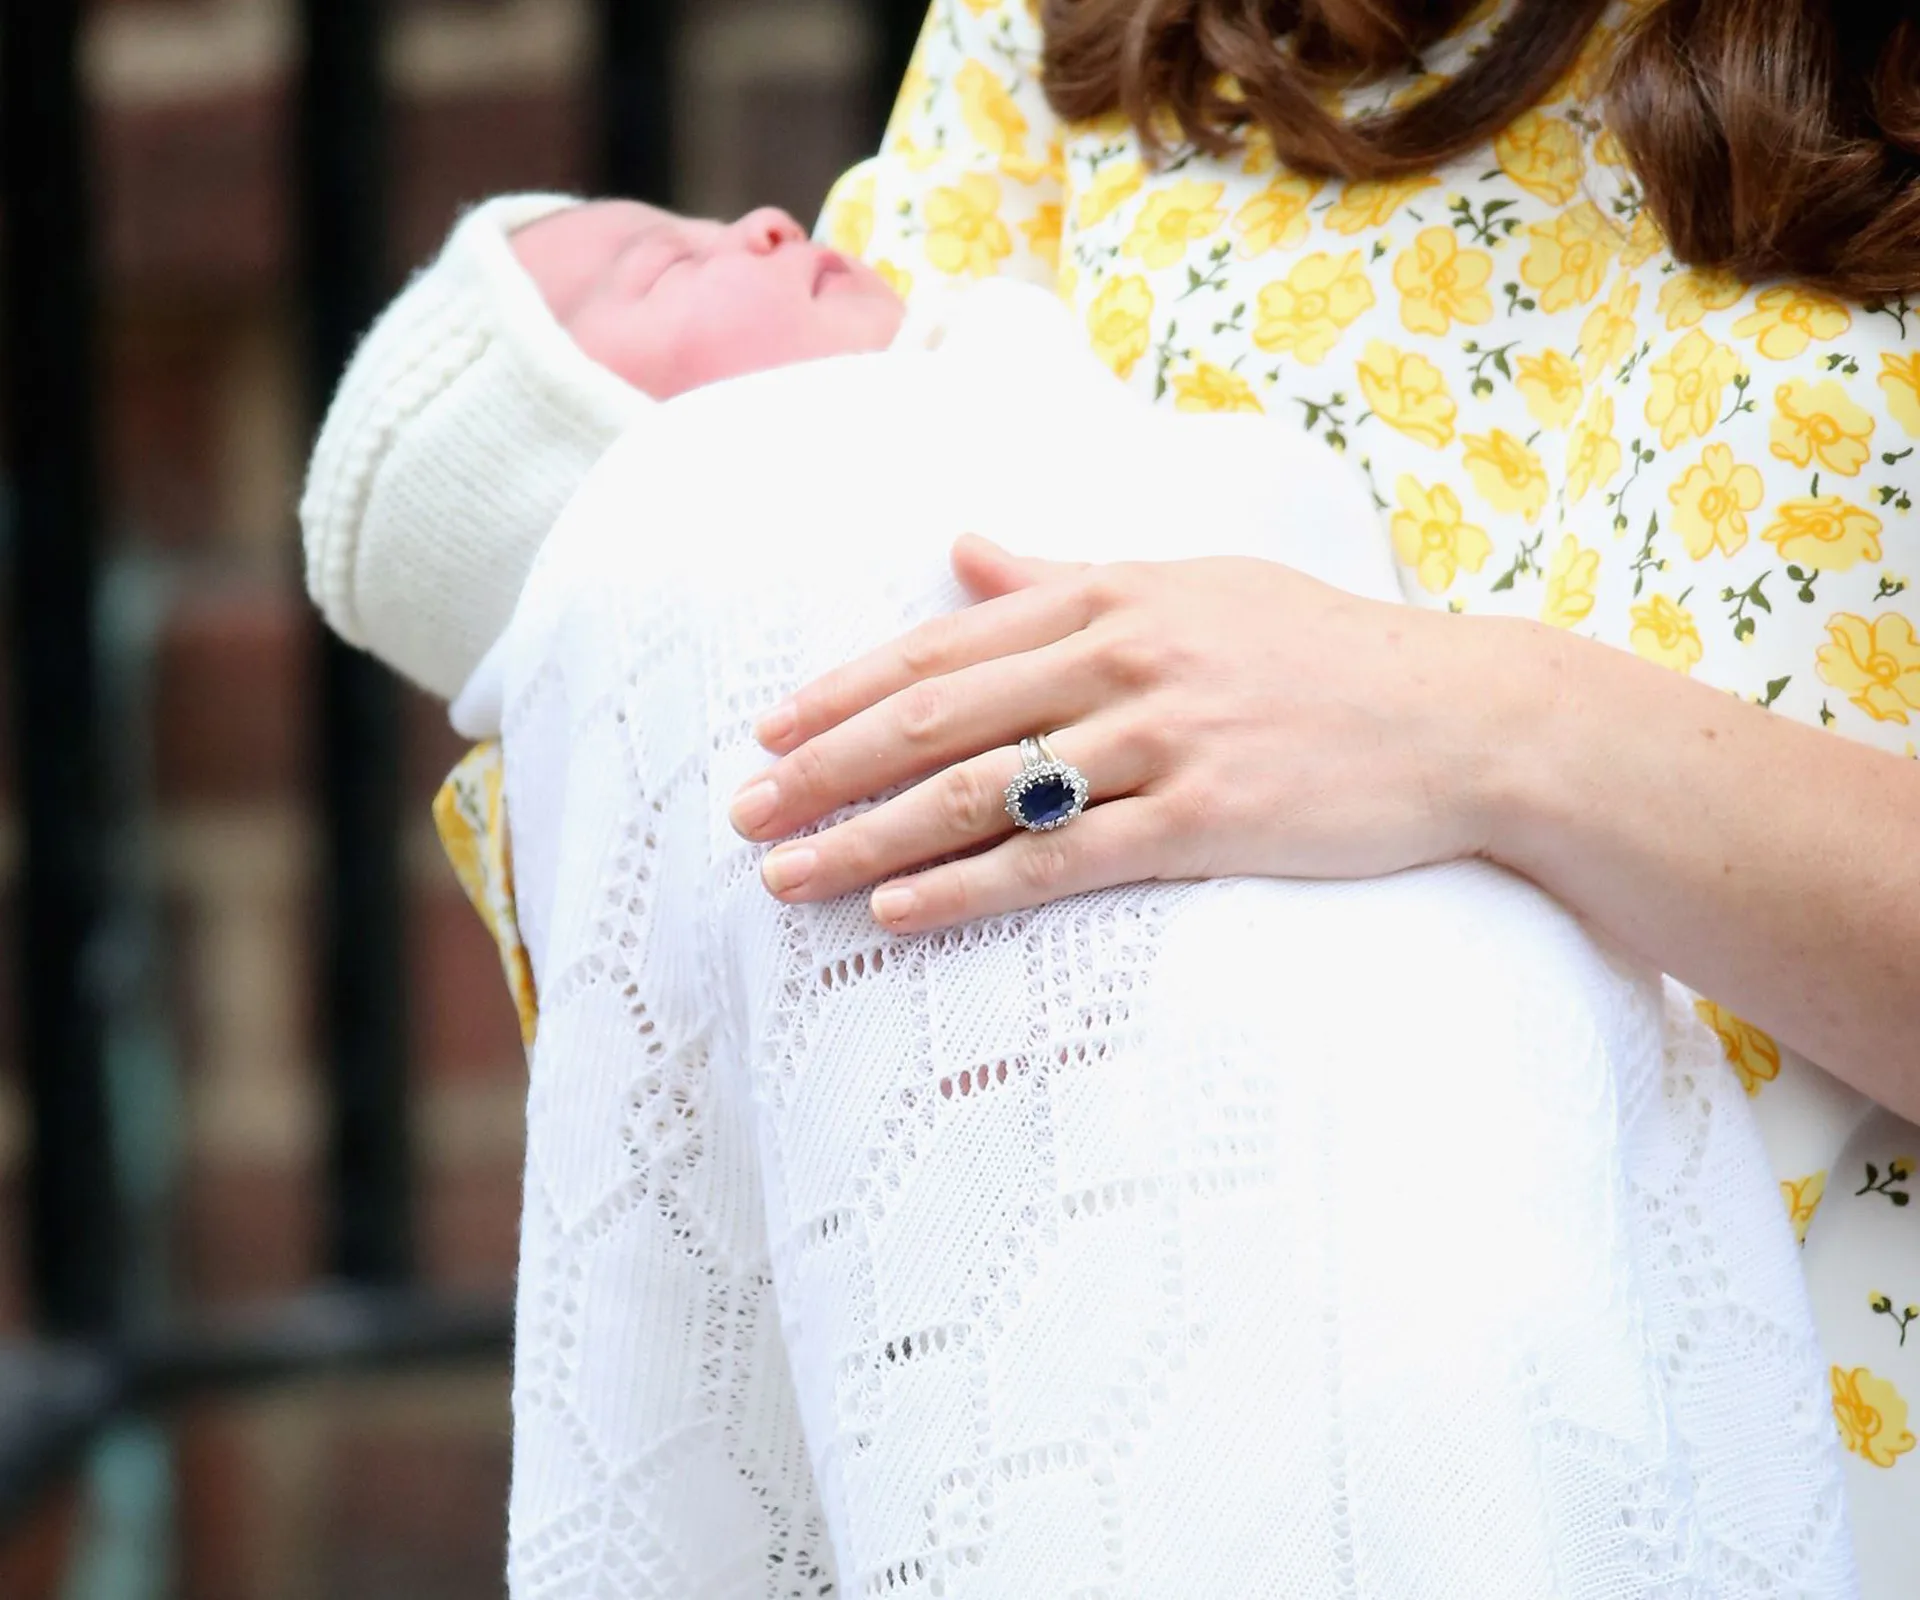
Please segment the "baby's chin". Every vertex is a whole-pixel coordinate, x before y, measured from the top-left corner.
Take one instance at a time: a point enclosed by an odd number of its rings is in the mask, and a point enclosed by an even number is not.
[[[851,262],[846,272],[827,275],[820,283],[815,300],[832,315],[847,353],[881,350],[893,344],[906,318],[906,303],[879,274],[861,263]]]

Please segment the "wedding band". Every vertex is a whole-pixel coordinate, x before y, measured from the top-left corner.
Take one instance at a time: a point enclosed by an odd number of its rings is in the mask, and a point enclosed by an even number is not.
[[[1017,827],[1028,832],[1051,831],[1065,826],[1083,814],[1091,792],[1085,776],[1075,767],[1059,760],[1044,734],[1023,739],[1019,747],[1023,769],[1005,788],[1006,811]]]

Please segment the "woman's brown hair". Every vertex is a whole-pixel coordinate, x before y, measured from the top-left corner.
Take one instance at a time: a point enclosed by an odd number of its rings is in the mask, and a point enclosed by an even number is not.
[[[1920,28],[1898,7],[1843,7],[1834,0],[1661,0],[1647,7],[1614,47],[1601,98],[1603,113],[1638,175],[1647,205],[1680,260],[1754,280],[1793,276],[1849,297],[1868,300],[1920,289]],[[1421,53],[1460,25],[1476,0],[1041,0],[1046,43],[1044,84],[1055,110],[1073,121],[1123,112],[1156,154],[1155,117],[1170,115],[1186,142],[1223,155],[1258,125],[1287,165],[1312,173],[1367,180],[1414,173],[1478,146],[1547,95],[1593,33],[1608,0],[1515,0],[1488,44],[1454,77],[1400,108],[1354,120],[1329,109],[1329,91],[1393,71],[1421,70]]]

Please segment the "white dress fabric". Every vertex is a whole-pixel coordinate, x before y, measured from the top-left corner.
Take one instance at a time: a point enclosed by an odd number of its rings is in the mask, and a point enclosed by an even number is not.
[[[935,936],[888,937],[860,899],[789,909],[769,897],[725,813],[733,789],[765,762],[750,726],[797,685],[963,600],[946,566],[952,536],[982,526],[1016,549],[1071,559],[1262,554],[1383,597],[1394,582],[1372,503],[1325,448],[1256,418],[1171,417],[1127,396],[1037,304],[1009,289],[933,354],[851,358],[720,385],[660,408],[603,462],[554,532],[496,656],[521,923],[539,983],[518,1309],[510,1582],[515,1600],[840,1596],[1510,1600],[1854,1595],[1833,1419],[1791,1237],[1743,1093],[1691,1016],[1528,884],[1476,863],[1345,885],[1240,880],[1120,888]]]

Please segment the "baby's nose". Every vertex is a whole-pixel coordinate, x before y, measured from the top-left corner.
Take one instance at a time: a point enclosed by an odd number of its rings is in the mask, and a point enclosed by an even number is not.
[[[730,230],[738,243],[756,254],[770,254],[782,247],[804,241],[807,236],[805,230],[788,214],[778,208],[764,207],[749,213],[730,226]]]

